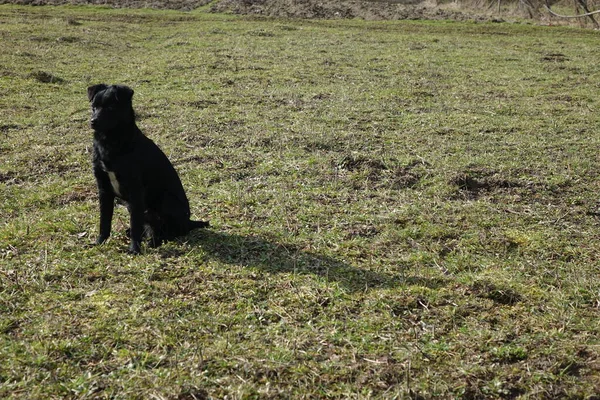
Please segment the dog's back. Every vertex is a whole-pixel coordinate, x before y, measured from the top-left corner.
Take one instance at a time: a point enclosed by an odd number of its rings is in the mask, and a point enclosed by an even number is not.
[[[163,219],[167,219],[170,225],[174,224],[178,227],[171,227],[172,235],[178,235],[187,233],[189,229],[187,228],[190,217],[189,203],[180,179],[175,169],[162,150],[148,137],[142,135],[137,138],[134,153],[134,157],[139,166],[139,171],[144,189],[146,206],[148,210],[158,213]]]

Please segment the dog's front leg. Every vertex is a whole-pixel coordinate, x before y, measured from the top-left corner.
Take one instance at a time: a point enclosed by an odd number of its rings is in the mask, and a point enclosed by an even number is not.
[[[110,235],[111,231],[111,224],[114,208],[114,196],[112,193],[104,192],[100,192],[99,200],[100,202],[100,222],[99,235],[96,241],[96,244],[101,244],[105,242]]]
[[[140,191],[132,191],[136,194],[130,199],[129,205],[130,219],[130,240],[129,252],[132,254],[140,254],[141,250],[141,243],[144,230],[144,209],[143,198]]]
[[[111,232],[111,225],[114,209],[115,196],[111,188],[106,174],[99,170],[95,170],[95,176],[96,176],[99,194],[100,222],[99,231],[99,235],[96,241],[96,244],[102,244],[107,240]]]

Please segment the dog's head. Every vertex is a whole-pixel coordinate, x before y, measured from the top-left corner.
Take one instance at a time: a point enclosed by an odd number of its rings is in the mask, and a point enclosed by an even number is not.
[[[88,98],[91,104],[92,112],[90,123],[91,127],[97,131],[109,131],[123,125],[127,126],[135,122],[135,117],[132,105],[132,99],[134,92],[131,88],[123,85],[112,85],[98,84],[87,88]]]

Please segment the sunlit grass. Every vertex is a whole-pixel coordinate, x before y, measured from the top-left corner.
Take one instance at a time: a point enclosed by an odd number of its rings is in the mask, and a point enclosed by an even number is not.
[[[17,398],[368,398],[457,398],[584,398],[598,392],[598,186],[598,102],[597,31],[475,23],[258,20],[227,15],[81,7],[0,8],[0,397]],[[127,211],[119,207],[111,240],[102,247],[90,247],[97,233],[97,201],[91,167],[86,86],[99,82],[127,84],[135,89],[134,104],[141,129],[167,153],[179,172],[190,199],[193,218],[210,219],[213,227],[133,258],[126,254]]]

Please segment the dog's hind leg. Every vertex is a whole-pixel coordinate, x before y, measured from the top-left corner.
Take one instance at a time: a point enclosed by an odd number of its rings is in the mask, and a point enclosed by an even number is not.
[[[132,254],[137,254],[141,253],[141,244],[144,233],[145,227],[144,215],[143,200],[141,197],[141,191],[132,191],[133,194],[130,202],[128,203],[130,216],[130,241],[129,252]]]
[[[147,224],[145,227],[145,237],[147,237],[148,238],[150,247],[155,248],[160,246],[165,241],[162,236],[159,229],[157,227],[153,227],[152,225]]]
[[[144,215],[145,227],[144,237],[148,238],[150,246],[154,248],[160,246],[164,241],[164,222],[160,215],[154,211],[150,210],[146,210]]]

